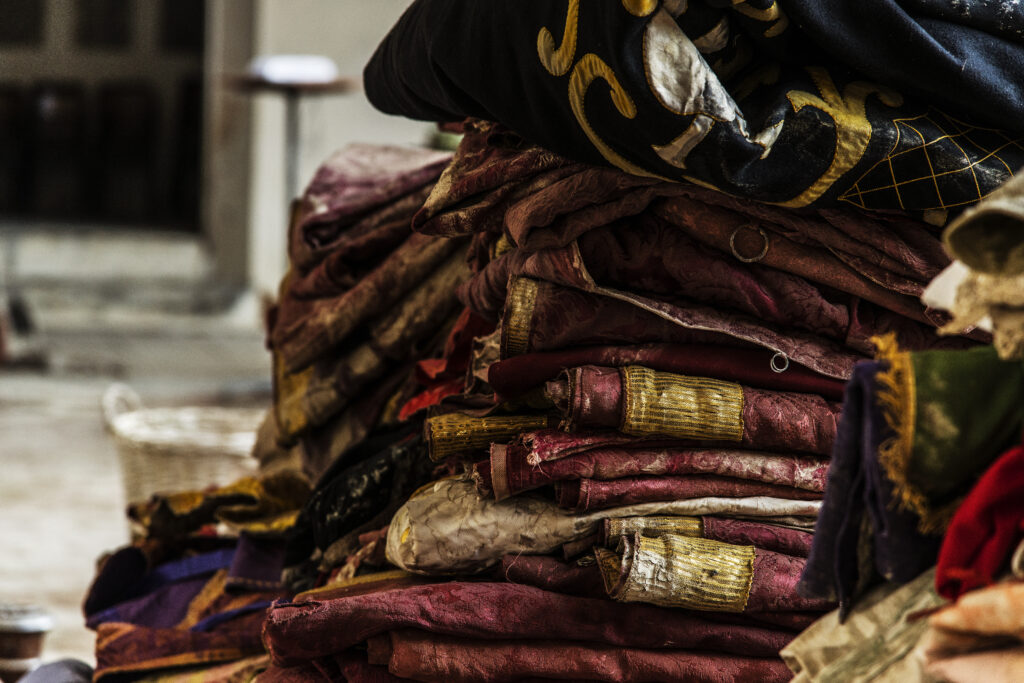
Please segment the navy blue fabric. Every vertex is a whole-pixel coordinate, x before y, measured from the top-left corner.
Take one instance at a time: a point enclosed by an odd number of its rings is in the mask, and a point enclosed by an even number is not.
[[[892,487],[878,460],[879,446],[893,435],[877,402],[877,373],[886,367],[886,362],[871,361],[857,364],[847,386],[822,505],[817,521],[811,551],[798,588],[801,595],[839,601],[842,617],[848,612],[857,596],[880,579],[903,583],[910,581],[936,562],[942,536],[926,536],[916,530],[920,519],[913,513],[898,509],[894,502]]]
[[[807,36],[832,57],[872,79],[921,98],[970,121],[1019,132],[1024,131],[1024,45],[1024,10],[1017,3],[980,0],[847,0],[840,2],[822,2],[814,0],[780,0],[780,5]]]
[[[936,210],[958,211],[986,196],[1024,165],[1024,121],[1019,78],[1023,49],[1013,40],[980,31],[977,26],[935,18],[937,11],[914,18],[895,3],[880,0],[831,2],[752,0],[735,5],[725,0],[690,0],[675,22],[686,35],[677,45],[704,44],[700,58],[707,65],[686,112],[673,112],[655,95],[644,60],[644,36],[655,15],[633,16],[621,2],[584,2],[579,4],[578,39],[566,73],[550,73],[539,58],[538,40],[545,29],[559,46],[566,23],[567,1],[537,0],[498,3],[473,0],[415,0],[381,44],[363,72],[367,97],[381,111],[427,120],[458,120],[468,116],[501,122],[530,141],[569,158],[680,181],[693,180],[741,197],[796,207],[851,205],[869,209]],[[667,159],[658,153],[701,121],[712,121],[705,135],[680,159]],[[572,86],[593,77],[574,112]],[[623,112],[622,98],[612,98],[614,79],[634,111]],[[721,42],[706,38],[725,26]],[[859,140],[841,142],[840,129]],[[763,142],[777,134],[769,149]]]

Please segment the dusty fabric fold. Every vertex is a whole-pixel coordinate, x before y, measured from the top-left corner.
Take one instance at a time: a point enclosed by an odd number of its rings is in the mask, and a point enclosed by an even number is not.
[[[528,462],[525,448],[492,444],[489,460],[476,464],[473,469],[482,493],[491,493],[499,500],[518,493],[556,482],[574,479],[612,480],[643,475],[652,476],[710,474],[793,487],[819,493],[823,490],[828,465],[826,460],[811,457],[726,449],[646,448],[640,443],[632,447],[595,448],[547,462],[543,466]]]
[[[562,413],[564,427],[571,431],[590,428],[614,428],[628,435],[731,442],[748,448],[828,454],[832,450],[839,407],[811,394],[763,391],[713,379],[658,372],[638,365],[614,369],[586,366],[566,371],[558,381],[549,383],[546,390]]]

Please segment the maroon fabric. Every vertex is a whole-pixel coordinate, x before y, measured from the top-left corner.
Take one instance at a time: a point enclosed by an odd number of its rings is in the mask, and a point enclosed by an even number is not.
[[[336,297],[317,300],[309,314],[290,327],[277,326],[270,336],[272,344],[282,357],[285,368],[290,372],[301,370],[347,338],[358,326],[386,312],[409,291],[424,280],[461,245],[458,241],[439,239],[413,234],[381,264],[353,287]]]
[[[435,683],[464,683],[480,681],[511,682],[529,678],[599,681],[634,683],[662,681],[692,681],[696,683],[714,683],[787,681],[792,673],[780,659],[673,650],[648,650],[552,640],[483,641],[441,636],[414,630],[392,631],[389,670],[398,676]]]
[[[565,562],[554,557],[539,555],[507,555],[502,558],[502,564],[496,572],[498,578],[512,583],[523,584],[562,594],[601,599],[607,598],[603,577],[596,563],[580,565],[576,562]]]
[[[737,450],[711,449],[620,447],[596,448],[577,453],[537,466],[527,462],[525,449],[492,443],[490,459],[476,464],[474,468],[482,493],[504,497],[561,481],[575,479],[611,480],[644,475],[652,476],[710,474],[799,488],[818,493],[823,492],[828,466],[828,461],[811,457],[752,453]],[[503,479],[497,482],[493,480],[495,472],[504,473]]]
[[[704,516],[702,520],[703,534],[705,538],[741,545],[753,545],[759,548],[797,557],[806,558],[809,554],[813,537],[811,532],[755,522],[710,516]]]
[[[712,475],[695,475],[691,476],[636,476],[605,481],[592,479],[577,479],[555,482],[555,489],[558,505],[574,512],[585,512],[650,502],[669,501],[708,497],[741,497],[768,496],[792,500],[821,500],[821,494],[791,487]]]
[[[582,167],[553,153],[535,146],[524,145],[519,137],[498,124],[482,121],[467,122],[464,136],[450,164],[441,177],[439,189],[435,191],[414,219],[414,229],[425,234],[452,236],[483,232],[500,232],[506,210],[511,203]]]
[[[1024,447],[1018,446],[1000,456],[979,479],[958,508],[949,525],[939,553],[936,574],[936,587],[939,594],[953,601],[965,592],[991,584],[1005,567],[1013,550],[1024,536]]]
[[[405,228],[410,228],[411,212],[415,212],[423,203],[433,182],[450,160],[450,154],[430,150],[369,145],[351,145],[328,158],[318,169],[301,199],[294,203],[289,240],[289,256],[293,267],[304,274],[326,255],[339,248],[344,250],[346,241],[359,240],[381,222],[391,221],[396,215],[390,208],[408,203],[399,212],[405,214]]]
[[[610,430],[603,431],[597,430],[574,433],[567,433],[553,428],[522,433],[508,445],[510,461],[522,461],[532,466],[564,458],[598,448],[654,448],[671,447],[686,448],[689,444],[672,439],[647,439],[629,436]],[[693,448],[709,447],[708,443],[689,442]],[[512,449],[522,452],[512,455]]]
[[[701,376],[735,382],[758,388],[816,394],[834,402],[842,399],[844,382],[820,375],[794,363],[781,373],[771,370],[771,363],[774,353],[763,349],[733,348],[703,344],[646,344],[630,346],[593,346],[517,356],[492,364],[488,371],[488,381],[501,401],[516,397],[556,377],[562,370],[583,365],[614,367],[640,365],[659,371]]]
[[[753,569],[753,580],[747,604],[747,610],[755,612],[814,610],[824,611],[831,610],[836,604],[819,599],[802,597],[798,595],[796,588],[800,576],[806,563],[806,559],[756,548]]]
[[[686,344],[694,343],[766,348],[783,353],[791,360],[823,375],[839,379],[848,379],[854,364],[866,356],[842,348],[834,342],[806,332],[790,330],[780,331],[763,322],[748,316],[698,304],[688,300],[667,297],[651,298],[627,293],[611,297],[562,286],[538,279],[534,304],[525,331],[525,348],[516,350],[524,353],[590,345],[661,343]],[[506,318],[502,326],[502,358],[509,358],[509,322]]]
[[[388,671],[386,661],[383,666],[368,662],[365,654],[358,652],[347,652],[335,657],[335,662],[340,673],[348,683],[394,683],[407,680],[394,675]]]
[[[835,436],[840,404],[827,402],[819,396],[789,392],[767,391],[743,386],[743,431],[739,445],[755,449],[788,452],[797,451],[826,455],[830,453]],[[559,379],[548,383],[546,391],[549,396],[559,399],[555,404],[563,416],[563,426],[569,431],[606,428],[620,429],[625,415],[625,395],[620,370],[589,366],[566,370]]]
[[[681,648],[758,656],[774,656],[789,638],[786,634],[760,627],[723,625],[675,610],[562,595],[527,586],[505,583],[465,582],[457,581],[327,600],[276,604],[270,608],[264,626],[264,643],[276,664],[283,665],[339,653],[382,633],[398,629],[415,628],[435,634],[485,640],[516,639],[565,640],[644,649]]]

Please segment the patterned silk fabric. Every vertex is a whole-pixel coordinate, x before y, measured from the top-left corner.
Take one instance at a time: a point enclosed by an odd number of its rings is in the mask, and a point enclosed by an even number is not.
[[[470,116],[500,121],[537,144],[576,160],[610,165],[636,175],[696,183],[738,196],[790,207],[849,205],[866,208],[946,212],[979,202],[1024,164],[1019,127],[1024,101],[1017,79],[1024,51],[1019,41],[1000,36],[997,23],[972,25],[969,19],[886,0],[848,1],[828,9],[797,0],[744,0],[727,4],[710,0],[533,1],[495,4],[466,0],[417,0],[394,27],[366,68],[364,79],[371,102],[385,112],[432,120],[455,120]]]

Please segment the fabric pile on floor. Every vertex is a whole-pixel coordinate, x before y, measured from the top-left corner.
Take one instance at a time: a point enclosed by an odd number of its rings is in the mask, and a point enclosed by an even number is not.
[[[101,646],[157,627],[165,638],[225,637],[217,665],[197,680],[502,681],[535,680],[675,681],[841,680],[934,671],[955,679],[979,649],[997,643],[1019,653],[1019,620],[975,620],[973,597],[925,619],[920,613],[1000,578],[1021,535],[1019,503],[1022,365],[1003,356],[1017,348],[1019,300],[992,294],[985,277],[1018,277],[1018,230],[982,234],[955,222],[947,244],[973,269],[952,317],[919,302],[926,286],[951,265],[937,226],[1001,186],[1024,161],[1024,148],[1003,125],[1024,119],[1024,96],[1011,75],[1020,50],[980,16],[969,27],[948,16],[915,25],[894,9],[881,22],[921,52],[876,40],[878,26],[851,2],[836,16],[797,2],[525,2],[503,5],[456,0],[416,0],[384,41],[365,72],[369,99],[386,112],[448,123],[464,134],[455,154],[361,145],[340,152],[323,164],[292,214],[289,270],[267,323],[274,360],[274,404],[256,444],[264,475],[304,483],[303,494],[266,508],[257,495],[234,557],[253,539],[275,543],[261,570],[279,569],[266,592],[231,593],[233,570],[181,555],[181,540],[223,543],[221,525],[239,524],[231,503],[154,501],[136,511],[150,538],[128,552],[144,587],[125,598],[160,601],[154,581],[169,572],[194,591],[158,622],[119,597],[102,600]],[[146,554],[167,528],[176,534],[175,559],[205,572],[184,574]],[[954,68],[943,55],[976,49],[975,34],[988,30],[996,47]],[[1019,605],[1015,587],[996,586],[976,599]],[[100,673],[138,664],[107,645]],[[973,324],[990,315],[999,349]],[[1020,662],[986,659],[986,666],[1011,671]],[[258,621],[267,658],[251,640]],[[950,78],[971,93],[951,96]]]

